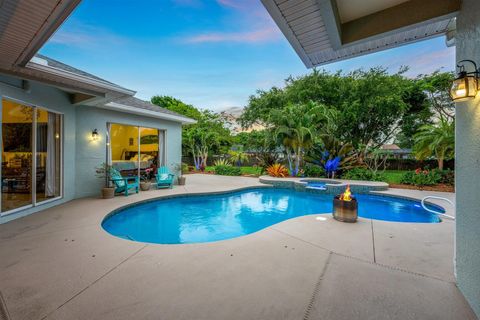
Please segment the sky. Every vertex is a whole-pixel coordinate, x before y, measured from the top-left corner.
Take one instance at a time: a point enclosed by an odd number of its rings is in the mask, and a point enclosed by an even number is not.
[[[221,111],[231,107],[244,107],[248,102],[248,97],[260,89],[266,90],[274,86],[283,86],[284,80],[290,76],[301,76],[309,72],[275,24],[259,0],[144,0],[140,1],[122,0],[83,0],[71,16],[45,45],[40,52],[45,55],[130,89],[137,91],[137,97],[148,100],[154,95],[169,95],[200,108]],[[411,67],[408,76],[429,73],[441,68],[444,72],[454,70],[454,48],[447,48],[443,36],[434,39],[319,67],[332,72],[339,70],[347,72],[360,68],[383,66],[395,73],[403,65]]]

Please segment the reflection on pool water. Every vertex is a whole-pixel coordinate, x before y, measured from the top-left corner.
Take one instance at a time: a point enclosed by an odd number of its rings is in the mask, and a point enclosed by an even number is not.
[[[252,189],[221,195],[212,195],[181,197],[159,200],[132,206],[119,211],[105,219],[102,224],[103,228],[113,235],[127,239],[143,242],[169,244],[208,242],[232,238],[252,233],[285,220],[300,216],[312,214],[326,214],[332,212],[332,195],[321,195],[287,189],[263,188],[265,189]],[[403,222],[436,223],[441,220],[435,215],[430,213],[422,208],[419,202],[390,197],[370,195],[356,195],[359,203],[358,213],[360,217],[381,220]],[[431,207],[439,211],[444,212],[440,207]]]

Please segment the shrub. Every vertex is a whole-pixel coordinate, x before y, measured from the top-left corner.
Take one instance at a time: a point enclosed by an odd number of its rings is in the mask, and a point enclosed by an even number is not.
[[[325,172],[323,168],[323,167],[316,165],[310,164],[306,164],[304,170],[304,175],[307,177],[325,177]]]
[[[354,168],[344,173],[343,173],[342,177],[343,179],[354,180],[375,181],[384,181],[386,180],[384,174],[379,173],[375,173],[370,170],[363,168],[357,167],[359,168]]]
[[[288,174],[288,170],[284,165],[276,163],[267,168],[267,174],[273,177],[287,177],[289,173]]]
[[[215,174],[229,176],[237,176],[241,175],[241,169],[238,167],[234,167],[230,165],[216,165],[214,168]]]
[[[439,183],[443,183],[444,184],[453,186],[455,183],[455,175],[454,171],[453,171],[449,169],[445,170],[436,170],[437,173],[440,174],[440,179]]]
[[[274,164],[278,161],[279,157],[277,153],[269,152],[262,152],[257,155],[258,166],[259,165],[262,169],[262,173],[266,171],[268,167]]]
[[[440,182],[442,177],[441,174],[434,170],[431,171],[418,169],[415,171],[406,172],[402,178],[401,183],[413,185],[418,186],[429,186],[437,184]]]
[[[222,158],[220,159],[215,160],[214,164],[215,168],[217,166],[231,166],[231,161],[230,163],[229,159]]]

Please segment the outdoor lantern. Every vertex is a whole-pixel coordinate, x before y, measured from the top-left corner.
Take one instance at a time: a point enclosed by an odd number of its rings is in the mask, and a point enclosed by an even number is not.
[[[91,137],[92,135],[92,140],[95,141],[97,141],[99,137],[99,135],[97,129],[94,129],[92,132]]]
[[[457,77],[453,82],[450,92],[451,98],[455,101],[459,101],[470,98],[474,98],[478,91],[478,86],[479,70],[478,70],[475,62],[471,60],[461,60],[457,66],[460,70],[460,71]],[[475,71],[471,72],[465,72],[465,64],[459,64],[464,62],[469,62],[474,65]]]

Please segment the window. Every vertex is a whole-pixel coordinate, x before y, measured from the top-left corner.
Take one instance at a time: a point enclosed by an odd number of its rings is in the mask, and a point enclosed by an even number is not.
[[[61,197],[61,135],[62,115],[44,109],[26,105],[8,100],[2,99],[2,108],[1,130],[2,138],[1,197],[1,213],[33,206],[42,202]]]

